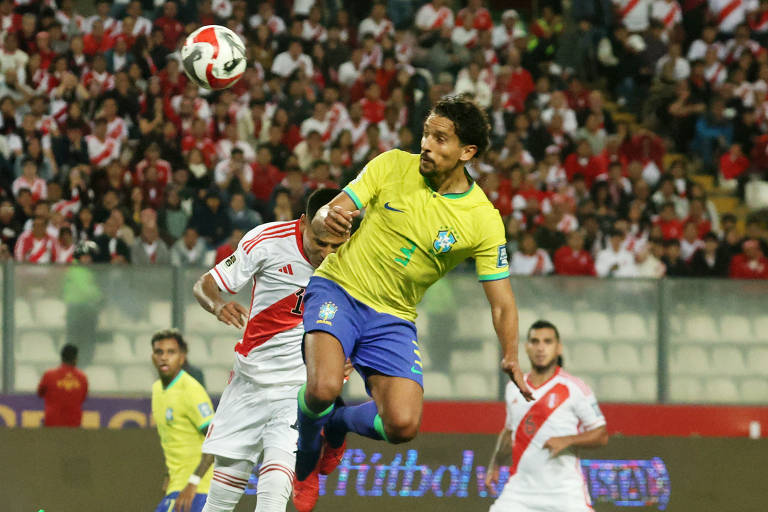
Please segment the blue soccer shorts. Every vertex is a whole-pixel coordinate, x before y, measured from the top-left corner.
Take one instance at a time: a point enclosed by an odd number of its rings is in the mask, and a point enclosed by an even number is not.
[[[172,512],[179,494],[179,491],[175,491],[165,496],[155,510],[155,512]],[[202,494],[198,493],[195,496],[188,512],[202,512],[207,499],[207,494]]]
[[[305,292],[303,323],[306,332],[321,331],[329,333],[339,340],[346,357],[350,359],[358,372],[364,378],[373,373],[405,378],[415,381],[423,388],[423,370],[415,324],[411,322],[386,313],[380,313],[349,295],[342,287],[330,280],[313,275],[310,280]]]

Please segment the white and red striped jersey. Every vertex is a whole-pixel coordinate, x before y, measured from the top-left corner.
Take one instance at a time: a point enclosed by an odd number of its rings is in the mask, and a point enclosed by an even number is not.
[[[71,243],[68,247],[65,247],[57,240],[54,245],[54,263],[67,264],[72,263],[74,259],[73,255],[74,255],[75,244]]]
[[[445,27],[452,28],[454,25],[454,16],[453,12],[450,8],[443,6],[438,9],[430,2],[422,6],[417,12],[415,19],[415,23],[418,28],[422,30],[437,30]]]
[[[237,367],[258,384],[285,384],[302,383],[307,379],[301,352],[301,346],[304,329],[302,319],[305,288],[314,270],[304,252],[299,220],[287,222],[274,222],[261,225],[248,232],[239,243],[235,252],[212,269],[210,273],[221,290],[234,294],[249,282],[253,283],[249,318],[243,337],[235,347]]]
[[[505,427],[512,432],[512,463],[510,467],[510,476],[504,492],[517,496],[532,496],[539,501],[549,496],[558,501],[570,496],[574,500],[586,500],[586,505],[590,504],[578,457],[568,449],[555,457],[543,446],[549,438],[578,434],[604,426],[606,422],[593,393],[583,381],[558,368],[553,376],[539,387],[532,386],[526,374],[526,381],[534,396],[534,401],[527,402],[512,381],[507,385],[505,395],[507,413]]]
[[[327,39],[327,32],[325,28],[319,23],[314,24],[309,20],[304,20],[302,26],[302,33],[301,38],[306,41],[317,42],[325,42]]]
[[[47,198],[47,186],[46,181],[39,177],[29,180],[23,176],[20,176],[13,181],[12,186],[12,192],[14,197],[18,197],[20,190],[25,189],[29,189],[31,193],[33,202],[37,202],[38,200]]]
[[[94,135],[88,135],[85,137],[87,146],[89,158],[92,165],[96,167],[104,167],[114,160],[120,157],[121,142],[108,136],[102,140]]]
[[[617,17],[630,32],[643,32],[649,27],[650,4],[650,0],[613,0],[614,5],[617,9]]]
[[[369,17],[363,20],[359,25],[358,34],[361,39],[365,34],[370,33],[373,35],[376,40],[380,42],[385,35],[395,36],[394,25],[390,20],[383,18],[377,23],[373,18]]]
[[[93,15],[85,20],[85,32],[90,34],[93,30],[93,26],[94,22],[100,19],[103,23],[104,35],[109,36],[116,35],[119,27],[119,23],[116,19],[111,17],[101,18],[97,15]]]
[[[349,115],[346,106],[341,102],[338,101],[331,105],[326,116],[329,126],[332,142],[335,141],[342,128],[349,121]]]
[[[265,23],[272,33],[274,35],[278,35],[286,31],[286,27],[285,22],[279,17],[273,14],[266,22],[259,14],[255,14],[249,19],[249,23],[254,29],[263,23]]]
[[[106,92],[114,88],[114,77],[109,72],[105,71],[100,73],[93,70],[88,70],[83,77],[82,82],[85,88],[90,90],[90,87],[93,82],[97,82],[99,85],[99,92],[102,93]]]
[[[14,252],[14,257],[17,262],[42,263],[50,263],[55,261],[56,256],[55,251],[56,239],[47,234],[42,238],[39,239],[35,238],[31,230],[27,230],[21,234],[17,240]]]
[[[112,120],[107,122],[107,136],[116,140],[122,142],[128,138],[128,128],[125,119],[119,116],[115,116]]]
[[[677,24],[682,22],[682,10],[679,4],[676,0],[655,0],[651,7],[651,18],[660,22],[664,25],[665,29],[668,30],[672,28]]]
[[[719,32],[727,34],[733,33],[737,26],[745,22],[747,13],[751,8],[752,1],[748,0],[708,0],[708,6],[715,19]]]

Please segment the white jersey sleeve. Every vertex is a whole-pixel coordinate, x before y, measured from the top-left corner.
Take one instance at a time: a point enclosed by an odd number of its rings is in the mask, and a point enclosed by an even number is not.
[[[241,240],[235,252],[230,256],[218,264],[209,272],[221,290],[225,290],[231,294],[235,294],[248,283],[249,283],[255,274],[261,271],[267,256],[266,246],[258,244],[254,245],[252,241],[258,238],[263,229],[263,225],[250,230]]]
[[[589,431],[606,425],[606,421],[597,401],[596,397],[589,387],[584,383],[579,380],[580,384],[575,394],[573,403],[574,411],[579,420],[580,428],[581,431]]]

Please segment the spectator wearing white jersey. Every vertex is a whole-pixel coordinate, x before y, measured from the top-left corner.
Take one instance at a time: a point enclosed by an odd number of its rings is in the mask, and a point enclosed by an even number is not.
[[[498,482],[501,465],[510,465],[510,476],[500,496],[490,508],[490,512],[506,512],[514,510],[550,510],[578,512],[592,512],[591,503],[578,457],[573,450],[577,448],[595,448],[607,445],[609,437],[604,417],[593,392],[583,381],[562,370],[562,343],[556,326],[545,320],[538,320],[529,327],[525,348],[532,370],[524,377],[534,396],[534,401],[526,401],[511,382],[505,390],[506,418],[505,424],[499,435],[486,478],[486,485],[490,487]]]

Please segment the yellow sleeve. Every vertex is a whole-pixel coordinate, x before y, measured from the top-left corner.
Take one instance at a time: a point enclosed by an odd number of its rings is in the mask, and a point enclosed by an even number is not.
[[[477,275],[480,281],[488,281],[509,278],[509,270],[504,226],[497,209],[488,208],[483,216],[483,222],[479,225],[488,227],[478,231],[486,235],[477,247],[474,255]]]
[[[385,183],[385,177],[387,173],[396,163],[397,154],[395,149],[379,155],[369,162],[356,177],[343,189],[355,203],[358,209],[364,208],[380,191],[383,183]]]
[[[214,409],[210,398],[204,388],[198,382],[191,379],[192,381],[187,392],[187,415],[197,430],[202,431],[209,425],[213,418],[214,414]]]

